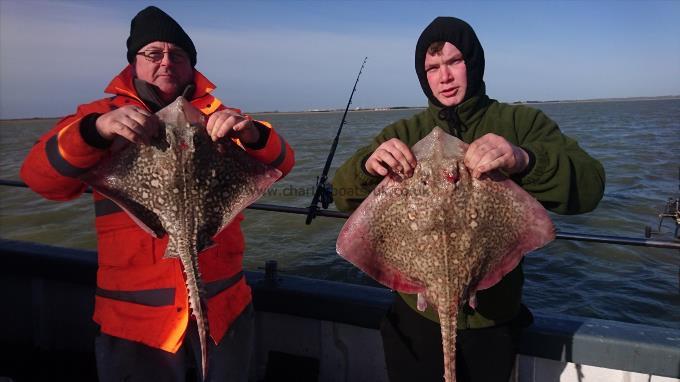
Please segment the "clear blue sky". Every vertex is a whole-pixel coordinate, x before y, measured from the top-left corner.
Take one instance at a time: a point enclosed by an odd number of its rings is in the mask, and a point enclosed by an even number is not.
[[[420,32],[437,15],[461,17],[474,27],[485,49],[487,90],[490,96],[502,101],[674,95],[680,94],[680,1],[508,2],[309,1],[245,2],[30,1],[0,0],[0,118],[70,115],[78,104],[102,97],[105,85],[126,65],[125,46],[131,17],[147,5],[158,5],[176,19],[190,35],[198,49],[198,69],[219,86],[215,93],[226,104],[250,111],[283,111],[344,107],[364,55],[369,58],[354,99],[354,107],[368,107],[426,104],[413,68],[413,51]]]

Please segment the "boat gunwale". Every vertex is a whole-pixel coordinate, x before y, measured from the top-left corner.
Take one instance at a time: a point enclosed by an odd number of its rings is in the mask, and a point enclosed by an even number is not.
[[[546,313],[534,310],[534,323],[524,331],[520,348],[520,355],[680,379],[680,329],[666,328],[607,320]],[[394,293],[387,288],[358,285],[287,275],[268,275],[262,272],[245,271],[246,278],[253,290],[255,311],[276,313],[347,324],[377,330],[394,297]],[[89,289],[93,296],[96,283],[97,257],[96,251],[90,250],[66,248],[23,241],[0,239],[0,253],[2,264],[0,272],[7,281],[13,278],[27,278],[71,284]],[[36,341],[30,332],[25,335],[28,341]],[[33,343],[39,347],[45,345]]]

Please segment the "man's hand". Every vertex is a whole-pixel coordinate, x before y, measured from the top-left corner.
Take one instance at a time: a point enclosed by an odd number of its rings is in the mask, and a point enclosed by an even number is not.
[[[104,114],[97,118],[95,125],[98,132],[102,137],[108,140],[113,140],[116,136],[120,136],[131,142],[138,144],[141,143],[148,145],[153,137],[157,135],[160,122],[157,117],[146,110],[137,106],[128,105],[117,109]]]
[[[417,164],[417,160],[407,145],[396,138],[392,138],[379,146],[368,159],[365,164],[365,168],[368,173],[375,176],[385,176],[392,172],[399,175],[404,178],[411,177]]]
[[[253,121],[245,116],[229,109],[225,109],[214,113],[209,117],[206,128],[213,141],[226,136],[239,139],[243,144],[252,144],[258,142],[260,135],[259,130]]]
[[[503,170],[509,175],[521,172],[526,168],[529,163],[529,156],[526,151],[512,144],[502,137],[492,133],[488,133],[470,144],[465,155],[464,162],[467,167],[471,170],[473,178],[478,178],[485,173],[497,169]]]

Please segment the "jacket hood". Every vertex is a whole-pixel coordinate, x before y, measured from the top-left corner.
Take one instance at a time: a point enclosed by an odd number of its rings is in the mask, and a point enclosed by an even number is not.
[[[486,94],[483,79],[485,62],[483,49],[472,27],[464,21],[453,17],[439,17],[434,19],[421,34],[416,45],[415,58],[415,68],[422,90],[432,104],[440,107],[444,107],[434,96],[429,86],[424,68],[425,56],[428,48],[432,43],[441,41],[448,42],[454,45],[462,52],[466,67],[467,75],[467,88],[464,101],[473,96]]]

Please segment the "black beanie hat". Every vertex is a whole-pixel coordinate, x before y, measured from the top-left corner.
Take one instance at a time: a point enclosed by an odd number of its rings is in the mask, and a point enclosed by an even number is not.
[[[162,10],[154,6],[149,6],[138,13],[131,21],[130,35],[127,41],[127,58],[129,63],[133,63],[136,53],[144,46],[154,41],[160,41],[172,43],[182,48],[188,55],[190,59],[192,67],[196,65],[197,52],[191,39],[178,23]]]
[[[457,47],[461,52],[465,61],[467,74],[467,88],[464,100],[485,91],[483,79],[485,63],[483,48],[471,26],[464,21],[453,17],[437,17],[427,26],[418,39],[415,54],[415,69],[423,91],[430,101],[437,106],[444,107],[433,94],[428,83],[424,65],[427,50],[432,43],[441,41],[449,42]]]

